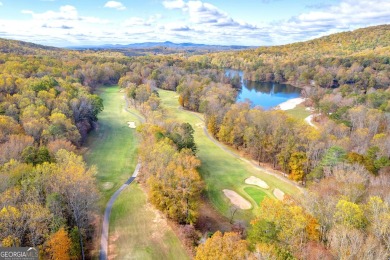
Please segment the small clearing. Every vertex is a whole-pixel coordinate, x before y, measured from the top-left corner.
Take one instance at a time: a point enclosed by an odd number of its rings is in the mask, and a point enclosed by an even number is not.
[[[254,185],[264,189],[269,189],[269,187],[267,183],[260,179],[254,176],[252,176],[248,178],[245,181],[246,184]]]
[[[298,105],[304,102],[306,100],[303,98],[295,98],[284,102],[278,105],[275,109],[285,110],[289,110],[294,108]]]
[[[284,198],[285,193],[279,189],[277,188],[275,188],[273,192],[274,196],[278,199],[281,200],[285,199]]]
[[[136,128],[135,122],[134,122],[128,121],[130,122],[127,122],[130,128],[134,128],[132,129]]]
[[[226,189],[223,190],[223,191],[226,197],[228,197],[231,203],[241,209],[242,209],[246,210],[251,208],[252,207],[251,203],[234,191]]]

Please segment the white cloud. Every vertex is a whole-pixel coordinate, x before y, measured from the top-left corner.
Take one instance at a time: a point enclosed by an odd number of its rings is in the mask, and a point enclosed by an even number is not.
[[[75,7],[68,5],[60,7],[57,11],[50,10],[45,12],[39,13],[29,10],[22,10],[21,13],[31,16],[31,19],[25,20],[7,20],[0,18],[0,27],[2,30],[0,37],[12,38],[49,45],[62,46],[72,44],[80,44],[86,41],[92,41],[99,42],[108,34],[106,33],[113,29],[107,28],[111,25],[108,20],[104,20],[97,17],[81,16]]]
[[[264,39],[262,31],[257,25],[250,24],[232,17],[228,13],[209,3],[191,0],[186,2],[182,0],[173,0],[169,1],[163,1],[163,5],[166,9],[173,10],[180,10],[188,16],[184,20],[170,23],[164,26],[165,32],[169,35],[177,37],[181,37],[187,41],[205,42],[205,40],[212,40],[214,44],[234,44],[253,45],[262,43]]]
[[[4,3],[0,2],[0,6],[3,6],[3,4]]]
[[[196,0],[185,1],[183,0],[165,0],[162,4],[166,9],[173,10],[180,10],[187,15],[185,20],[177,23],[176,27],[182,27],[184,31],[188,30],[187,35],[191,35],[197,38],[196,34],[207,35],[204,39],[213,39],[222,43],[228,44],[232,42],[244,44],[264,44],[269,45],[282,44],[311,39],[337,32],[349,30],[374,25],[390,23],[390,0],[343,0],[339,3],[334,5],[325,5],[317,6],[315,11],[307,12],[283,21],[279,21],[267,24],[251,24],[236,19],[217,7],[209,3]],[[174,31],[175,27],[166,26],[166,30]]]
[[[172,1],[163,1],[163,6],[168,9],[181,9],[185,7],[186,5],[186,3],[182,0],[174,0]]]
[[[108,1],[104,6],[104,7],[109,8],[111,8],[119,10],[126,10],[126,8],[123,4],[123,3],[115,1]]]
[[[101,24],[108,23],[108,20],[101,19],[96,17],[80,16],[78,13],[77,9],[73,6],[69,5],[64,5],[66,6],[61,6],[58,12],[54,11],[48,11],[41,13],[36,13],[30,10],[22,10],[21,12],[24,14],[28,14],[32,16],[33,20],[40,21],[50,22],[53,21],[65,21],[63,22],[69,21],[67,22],[80,21],[90,23],[97,23]]]
[[[368,0],[342,0],[338,5],[326,5],[318,10],[305,13],[303,13],[286,21],[277,23],[273,25],[273,28],[279,29],[279,38],[283,38],[289,42],[314,38],[337,32],[356,29],[357,28],[390,23],[390,1],[386,0],[378,0],[374,1]]]
[[[28,10],[21,11],[31,19],[23,20],[11,20],[0,17],[0,37],[12,38],[46,44],[53,44],[57,46],[92,44],[119,43],[125,44],[133,42],[156,41],[191,42],[215,44],[267,45],[282,44],[309,39],[341,31],[350,30],[371,25],[390,23],[390,0],[376,0],[375,2],[367,0],[340,0],[338,4],[317,6],[297,16],[288,19],[267,24],[251,24],[237,18],[229,14],[215,5],[197,0],[166,0],[161,2],[167,13],[153,15],[148,17],[136,16],[121,20],[114,18],[110,21],[97,17],[83,16],[79,10],[70,5],[65,5],[56,10],[51,10],[41,13]],[[179,11],[180,15],[172,14]]]
[[[28,14],[32,15],[33,19],[38,20],[46,21],[49,20],[66,20],[70,21],[75,20],[79,20],[80,18],[78,14],[77,9],[73,6],[67,5],[65,6],[61,6],[59,12],[52,11],[48,11],[43,13],[36,13],[30,10],[22,10],[21,12],[24,14]]]
[[[165,25],[164,24],[164,29],[168,31],[177,32],[181,31],[184,32],[190,31],[192,29],[189,26],[175,23],[169,23]]]
[[[176,0],[172,1],[163,1],[163,6],[168,9],[179,9],[188,14],[189,16],[189,22],[197,24],[205,24],[213,26],[224,27],[250,27],[255,28],[256,26],[246,23],[238,21],[229,16],[227,13],[221,10],[212,4],[196,0],[197,1],[191,1],[185,2],[182,0]]]
[[[142,26],[150,26],[151,24],[151,22],[142,18],[138,17],[132,17],[130,18],[125,20],[123,24],[123,26],[127,27]]]

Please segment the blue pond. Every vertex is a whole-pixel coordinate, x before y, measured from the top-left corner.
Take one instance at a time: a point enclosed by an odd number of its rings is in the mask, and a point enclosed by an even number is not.
[[[232,77],[236,76],[240,76],[242,88],[237,98],[237,102],[244,102],[249,100],[253,106],[260,106],[267,110],[276,106],[282,103],[291,99],[300,97],[301,89],[287,84],[283,84],[268,82],[256,82],[245,80],[243,80],[243,73],[242,71],[226,69],[226,75]]]

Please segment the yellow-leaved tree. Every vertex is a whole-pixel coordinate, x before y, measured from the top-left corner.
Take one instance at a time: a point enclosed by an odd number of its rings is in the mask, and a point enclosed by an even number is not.
[[[195,260],[205,260],[218,259],[222,260],[246,259],[249,253],[247,246],[247,242],[241,239],[240,235],[234,232],[228,232],[223,234],[218,230],[211,238],[207,239],[205,243],[199,246],[196,253]]]
[[[56,260],[69,260],[70,258],[70,254],[69,254],[71,246],[71,239],[69,238],[68,233],[62,226],[57,232],[52,234],[48,240],[47,242],[47,246],[46,251],[51,259]]]

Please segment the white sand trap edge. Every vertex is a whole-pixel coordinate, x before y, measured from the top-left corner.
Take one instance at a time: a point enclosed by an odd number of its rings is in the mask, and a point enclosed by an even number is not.
[[[223,190],[223,191],[226,197],[229,198],[230,202],[234,205],[241,209],[242,209],[246,210],[251,208],[252,207],[251,203],[234,191],[226,189]]]
[[[313,115],[311,115],[307,117],[303,120],[306,122],[306,123],[315,128],[317,128],[317,126],[312,123],[313,117]]]
[[[252,176],[250,177],[245,180],[246,185],[247,184],[258,186],[264,189],[269,189],[269,187],[267,183],[260,179],[254,176]]]
[[[136,128],[135,122],[127,122],[130,128]]]
[[[293,98],[295,99],[291,99],[284,102],[275,107],[275,109],[285,110],[289,110],[294,108],[298,105],[305,101],[305,99],[303,98]]]
[[[285,195],[283,191],[282,191],[277,188],[275,188],[273,192],[274,195],[277,199],[282,200],[284,199],[284,195]]]

